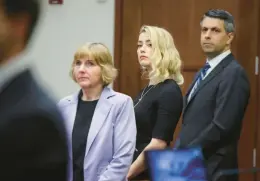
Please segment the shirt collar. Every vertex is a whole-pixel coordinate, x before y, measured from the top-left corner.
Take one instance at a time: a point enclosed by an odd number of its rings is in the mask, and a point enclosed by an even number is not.
[[[228,50],[224,52],[210,60],[207,59],[207,61],[212,69],[218,65],[223,59],[231,53],[231,52],[232,51]]]

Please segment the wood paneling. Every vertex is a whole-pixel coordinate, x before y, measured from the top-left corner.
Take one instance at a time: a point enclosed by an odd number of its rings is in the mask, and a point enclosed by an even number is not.
[[[259,79],[254,73],[255,67],[254,61],[257,54],[257,44],[260,40],[257,41],[258,33],[257,25],[260,18],[259,12],[260,8],[258,0],[231,0],[227,1],[223,0],[200,0],[200,4],[195,0],[184,0],[180,1],[176,0],[116,0],[116,18],[115,27],[116,31],[115,38],[115,61],[116,65],[119,70],[119,78],[117,79],[115,88],[119,91],[135,97],[140,90],[148,81],[142,79],[136,53],[136,45],[140,28],[143,24],[150,25],[154,25],[166,28],[173,36],[176,46],[179,51],[184,64],[183,71],[185,82],[181,88],[184,95],[193,78],[194,75],[205,62],[205,57],[201,51],[200,42],[200,20],[204,12],[211,8],[218,8],[225,9],[231,13],[235,17],[237,33],[232,46],[232,51],[238,60],[247,72],[251,85],[251,96],[250,101],[245,118],[239,148],[239,164],[240,168],[249,168],[253,166],[253,150],[256,146],[256,140],[255,134],[258,130],[256,126],[257,117],[259,113],[257,105],[260,99],[257,99],[258,91],[257,86]],[[241,177],[240,181],[252,181],[254,177],[250,174]],[[180,124],[178,124],[175,135],[179,132]],[[260,137],[259,135],[257,144],[260,145]],[[257,156],[259,165],[260,167],[260,158]],[[257,118],[260,120],[260,116]]]

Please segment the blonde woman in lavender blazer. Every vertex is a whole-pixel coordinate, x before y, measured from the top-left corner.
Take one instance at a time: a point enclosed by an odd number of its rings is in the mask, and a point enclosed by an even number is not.
[[[58,104],[66,123],[66,126],[70,144],[70,148],[69,181],[125,181],[130,166],[132,161],[135,148],[136,136],[136,126],[135,117],[132,99],[128,96],[114,91],[107,86],[115,79],[117,72],[113,65],[112,57],[107,47],[100,43],[91,43],[81,46],[74,56],[74,60],[72,64],[71,75],[73,79],[82,88],[79,92],[64,98]]]

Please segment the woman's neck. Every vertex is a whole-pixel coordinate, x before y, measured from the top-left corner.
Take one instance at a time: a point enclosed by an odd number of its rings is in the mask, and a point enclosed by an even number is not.
[[[101,84],[100,86],[88,88],[82,89],[82,94],[83,92],[82,99],[84,101],[92,101],[97,100],[99,99],[103,89],[103,87]]]

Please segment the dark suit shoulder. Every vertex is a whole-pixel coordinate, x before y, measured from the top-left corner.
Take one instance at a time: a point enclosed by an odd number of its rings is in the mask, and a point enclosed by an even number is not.
[[[66,133],[62,117],[52,99],[37,83],[28,70],[20,74],[8,83],[0,95],[1,104],[0,106],[1,122],[0,127],[1,165],[0,163],[1,177],[5,180],[25,180],[29,181],[36,180],[40,181],[47,180],[65,180],[67,176],[67,161],[68,157]],[[12,174],[14,170],[16,170],[16,174]]]
[[[224,69],[225,76],[226,75],[235,75],[242,74],[246,74],[245,69],[239,64],[237,60],[236,61],[235,59],[231,61]]]
[[[21,111],[22,111],[27,114],[32,114],[36,115],[36,114],[40,115],[44,115],[45,117],[50,116],[54,118],[54,120],[59,119],[61,119],[60,113],[58,110],[54,101],[43,89],[43,88],[36,84],[32,84],[34,85],[31,85],[31,92],[28,92],[28,93],[25,99],[22,100],[20,104],[22,106],[23,103],[27,103],[26,104]]]
[[[223,72],[222,73],[222,78],[221,76],[222,82],[225,81],[230,82],[236,81],[240,81],[240,84],[238,85],[243,85],[243,87],[247,87],[249,90],[249,80],[246,72],[244,68],[234,59],[225,67]]]
[[[0,111],[2,114],[2,119],[7,120],[17,117],[23,117],[21,118],[27,117],[34,116],[32,117],[38,116],[42,116],[47,119],[45,121],[50,121],[56,124],[61,129],[63,129],[63,120],[61,115],[57,108],[55,103],[51,97],[47,93],[36,81],[31,74],[29,70],[28,70],[18,75],[15,79],[10,82],[6,88],[0,95],[1,102],[6,106],[2,107],[0,105]]]

